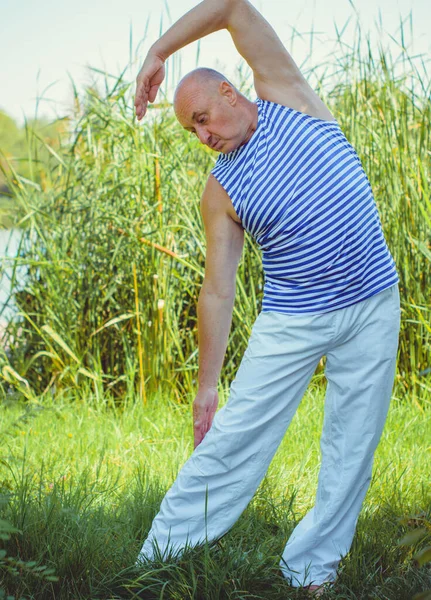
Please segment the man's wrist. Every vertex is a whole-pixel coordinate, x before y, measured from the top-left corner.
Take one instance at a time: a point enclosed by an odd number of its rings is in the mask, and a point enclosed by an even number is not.
[[[166,61],[169,56],[169,54],[164,51],[159,42],[161,40],[157,40],[150,48],[147,54],[151,54],[157,57],[164,62]]]
[[[200,391],[212,390],[216,390],[217,392],[217,384],[211,383],[206,383],[198,381],[198,387]]]

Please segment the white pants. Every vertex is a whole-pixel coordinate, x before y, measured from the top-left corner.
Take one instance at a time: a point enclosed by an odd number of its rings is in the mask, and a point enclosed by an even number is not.
[[[310,315],[288,315],[272,311],[260,313],[254,323],[248,345],[231,386],[227,403],[216,412],[211,428],[178,473],[176,480],[165,495],[135,564],[141,565],[158,557],[179,557],[184,548],[219,539],[232,527],[251,500],[284,436],[322,356],[326,355],[325,373],[327,380],[323,429],[320,442],[321,462],[315,504],[296,526],[287,542],[280,560],[281,572],[294,587],[335,580],[338,562],[350,550],[360,510],[371,480],[374,453],[380,439],[388,411],[395,373],[400,321],[399,291],[396,285],[349,307],[325,313]]]

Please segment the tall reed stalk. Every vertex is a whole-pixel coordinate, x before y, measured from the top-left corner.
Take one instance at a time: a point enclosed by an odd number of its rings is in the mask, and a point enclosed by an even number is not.
[[[180,127],[167,100],[141,124],[135,122],[131,99],[135,87],[119,78],[103,97],[89,88],[82,103],[75,90],[75,107],[70,134],[60,153],[52,152],[49,164],[40,164],[30,156],[33,172],[43,170],[44,189],[23,178],[11,167],[8,181],[20,206],[23,236],[33,240],[14,262],[28,265],[28,281],[23,291],[11,290],[19,309],[19,321],[9,325],[9,352],[1,351],[3,374],[2,393],[13,390],[26,394],[73,388],[87,381],[119,403],[130,391],[130,380],[139,379],[143,394],[162,390],[179,402],[197,389],[198,349],[196,307],[205,267],[205,239],[199,204],[205,180],[217,156]],[[347,51],[341,37],[333,66],[338,77],[327,91],[323,77],[315,86],[338,120],[349,141],[355,146],[372,185],[386,238],[399,270],[402,314],[396,393],[417,402],[430,393],[430,260],[431,256],[430,195],[430,138],[431,110],[429,82],[421,78],[412,60],[403,49],[404,75],[395,75],[398,63],[380,47],[377,59],[370,51],[364,59],[359,35],[357,46]],[[239,265],[233,320],[220,383],[229,385],[241,360],[253,323],[261,308],[263,281],[261,254],[255,242],[246,234],[243,256]],[[233,82],[253,99],[250,82],[242,78]],[[315,376],[322,376],[322,363]]]

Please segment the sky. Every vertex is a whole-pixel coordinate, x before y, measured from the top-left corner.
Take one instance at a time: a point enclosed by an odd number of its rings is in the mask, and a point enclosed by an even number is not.
[[[81,95],[85,86],[98,80],[103,85],[103,77],[91,69],[106,71],[116,78],[125,68],[124,80],[132,83],[129,102],[132,109],[136,77],[149,48],[172,23],[199,3],[195,0],[124,0],[112,3],[100,0],[76,0],[72,3],[56,0],[0,0],[0,108],[22,125],[25,118],[46,117],[53,120],[70,114],[73,96],[72,80]],[[431,38],[428,31],[431,23],[431,2],[426,0],[303,0],[299,2],[282,0],[250,0],[271,24],[299,67],[313,86],[313,65],[323,66],[342,53],[334,45],[337,27],[341,33],[345,49],[353,45],[359,21],[363,37],[367,31],[373,44],[379,37],[394,57],[401,55],[400,21],[404,21],[404,43],[410,56],[423,54],[423,60],[429,60],[431,53]],[[242,67],[248,67],[237,51],[228,32],[224,30],[212,34],[180,50],[167,60],[168,77],[164,89],[168,99],[179,77],[197,66],[207,66],[220,70],[230,79]],[[160,93],[156,101],[163,99]]]

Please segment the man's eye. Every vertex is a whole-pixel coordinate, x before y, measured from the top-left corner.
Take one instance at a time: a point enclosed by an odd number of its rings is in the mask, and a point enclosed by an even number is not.
[[[205,121],[205,117],[201,117],[199,121],[197,121],[201,124]]]

